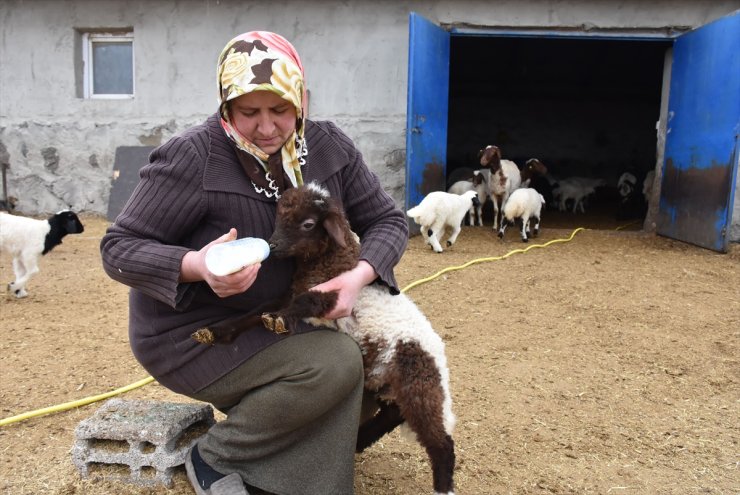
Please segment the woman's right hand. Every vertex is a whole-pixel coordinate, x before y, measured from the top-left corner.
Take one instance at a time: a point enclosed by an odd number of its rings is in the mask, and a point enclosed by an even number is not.
[[[223,298],[242,293],[248,289],[255,282],[261,264],[257,263],[246,267],[234,273],[223,276],[216,276],[208,270],[205,263],[205,255],[209,248],[216,244],[231,241],[237,238],[237,230],[233,227],[229,232],[208,244],[198,251],[190,251],[182,258],[180,282],[190,282],[205,281],[218,296]]]

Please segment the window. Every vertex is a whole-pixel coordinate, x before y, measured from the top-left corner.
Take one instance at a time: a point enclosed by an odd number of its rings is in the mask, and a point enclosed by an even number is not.
[[[134,96],[133,34],[133,32],[117,33],[87,32],[82,35],[82,57],[84,74],[83,81],[83,93],[85,98],[119,99],[130,98]]]

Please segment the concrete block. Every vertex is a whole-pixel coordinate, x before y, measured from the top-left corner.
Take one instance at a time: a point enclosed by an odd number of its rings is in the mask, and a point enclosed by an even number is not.
[[[72,460],[83,478],[100,478],[147,486],[162,484],[170,488],[173,483],[172,477],[176,467],[184,464],[187,451],[215,422],[212,408],[206,404],[189,404],[142,400],[126,400],[114,398],[109,400],[90,417],[80,422],[75,430],[75,441],[72,451]]]

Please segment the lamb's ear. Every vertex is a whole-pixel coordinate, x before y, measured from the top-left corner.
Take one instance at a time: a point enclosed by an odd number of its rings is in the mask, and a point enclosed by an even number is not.
[[[342,249],[347,247],[344,235],[344,231],[340,216],[331,212],[323,221],[323,225],[329,235]]]

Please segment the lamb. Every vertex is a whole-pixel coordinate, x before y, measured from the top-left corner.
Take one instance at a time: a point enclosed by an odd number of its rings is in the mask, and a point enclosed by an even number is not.
[[[603,186],[606,182],[602,179],[596,179],[581,177],[571,177],[559,181],[553,190],[553,196],[558,199],[560,211],[566,211],[569,200],[573,200],[572,212],[576,213],[579,208],[582,213],[585,213],[584,200],[596,191],[596,188]]]
[[[356,448],[359,453],[399,425],[405,424],[425,448],[431,461],[435,494],[454,495],[453,478],[455,456],[452,436],[455,420],[449,386],[449,377],[444,344],[427,319],[405,294],[391,295],[386,287],[376,284],[362,288],[351,316],[332,321],[318,319],[335,305],[337,292],[316,292],[308,289],[355,266],[359,259],[360,245],[340,207],[322,186],[312,183],[301,187],[288,189],[278,201],[276,228],[269,240],[272,255],[279,258],[295,257],[296,269],[291,287],[292,298],[289,305],[275,311],[227,320],[200,330],[193,335],[196,340],[206,343],[230,342],[237,334],[261,320],[267,328],[278,333],[288,332],[298,319],[335,327],[353,337],[361,348],[364,358],[365,388],[374,394],[379,408],[375,416],[360,426]]]
[[[68,234],[82,233],[84,228],[77,215],[69,210],[63,210],[45,220],[41,220],[0,212],[0,252],[7,253],[13,257],[12,264],[16,280],[8,284],[8,291],[14,294],[16,298],[22,298],[28,295],[25,287],[29,279],[39,271],[38,264],[38,257],[46,254],[56,246],[62,243],[62,239]]]
[[[541,209],[545,202],[544,197],[532,188],[520,188],[513,192],[504,208],[504,215],[505,221],[502,220],[501,228],[498,233],[499,238],[503,238],[507,224],[514,224],[515,219],[520,219],[522,223],[521,237],[523,242],[528,242],[528,235],[530,232],[530,223],[533,219],[535,223],[531,236],[536,237],[539,233]]]
[[[469,210],[469,225],[474,226],[477,214],[478,225],[483,227],[482,208],[489,194],[485,175],[479,170],[475,170],[473,174],[472,180],[463,180],[455,182],[448,190],[448,193],[461,195],[465,192],[473,190],[476,192],[479,203],[477,206],[471,206]]]
[[[489,183],[494,209],[494,217],[493,230],[496,231],[499,224],[499,216],[503,209],[511,193],[520,187],[521,183],[521,174],[517,164],[509,160],[505,160],[501,159],[501,151],[497,146],[489,145],[484,149],[479,151],[479,157],[481,166],[491,169],[490,185]]]
[[[407,215],[412,218],[421,228],[421,233],[426,243],[430,245],[435,252],[439,253],[443,252],[440,241],[447,227],[451,227],[452,231],[447,241],[447,246],[452,247],[461,231],[461,224],[466,212],[472,207],[480,206],[476,191],[471,190],[459,195],[441,191],[434,191],[425,196],[421,203],[407,211]]]

